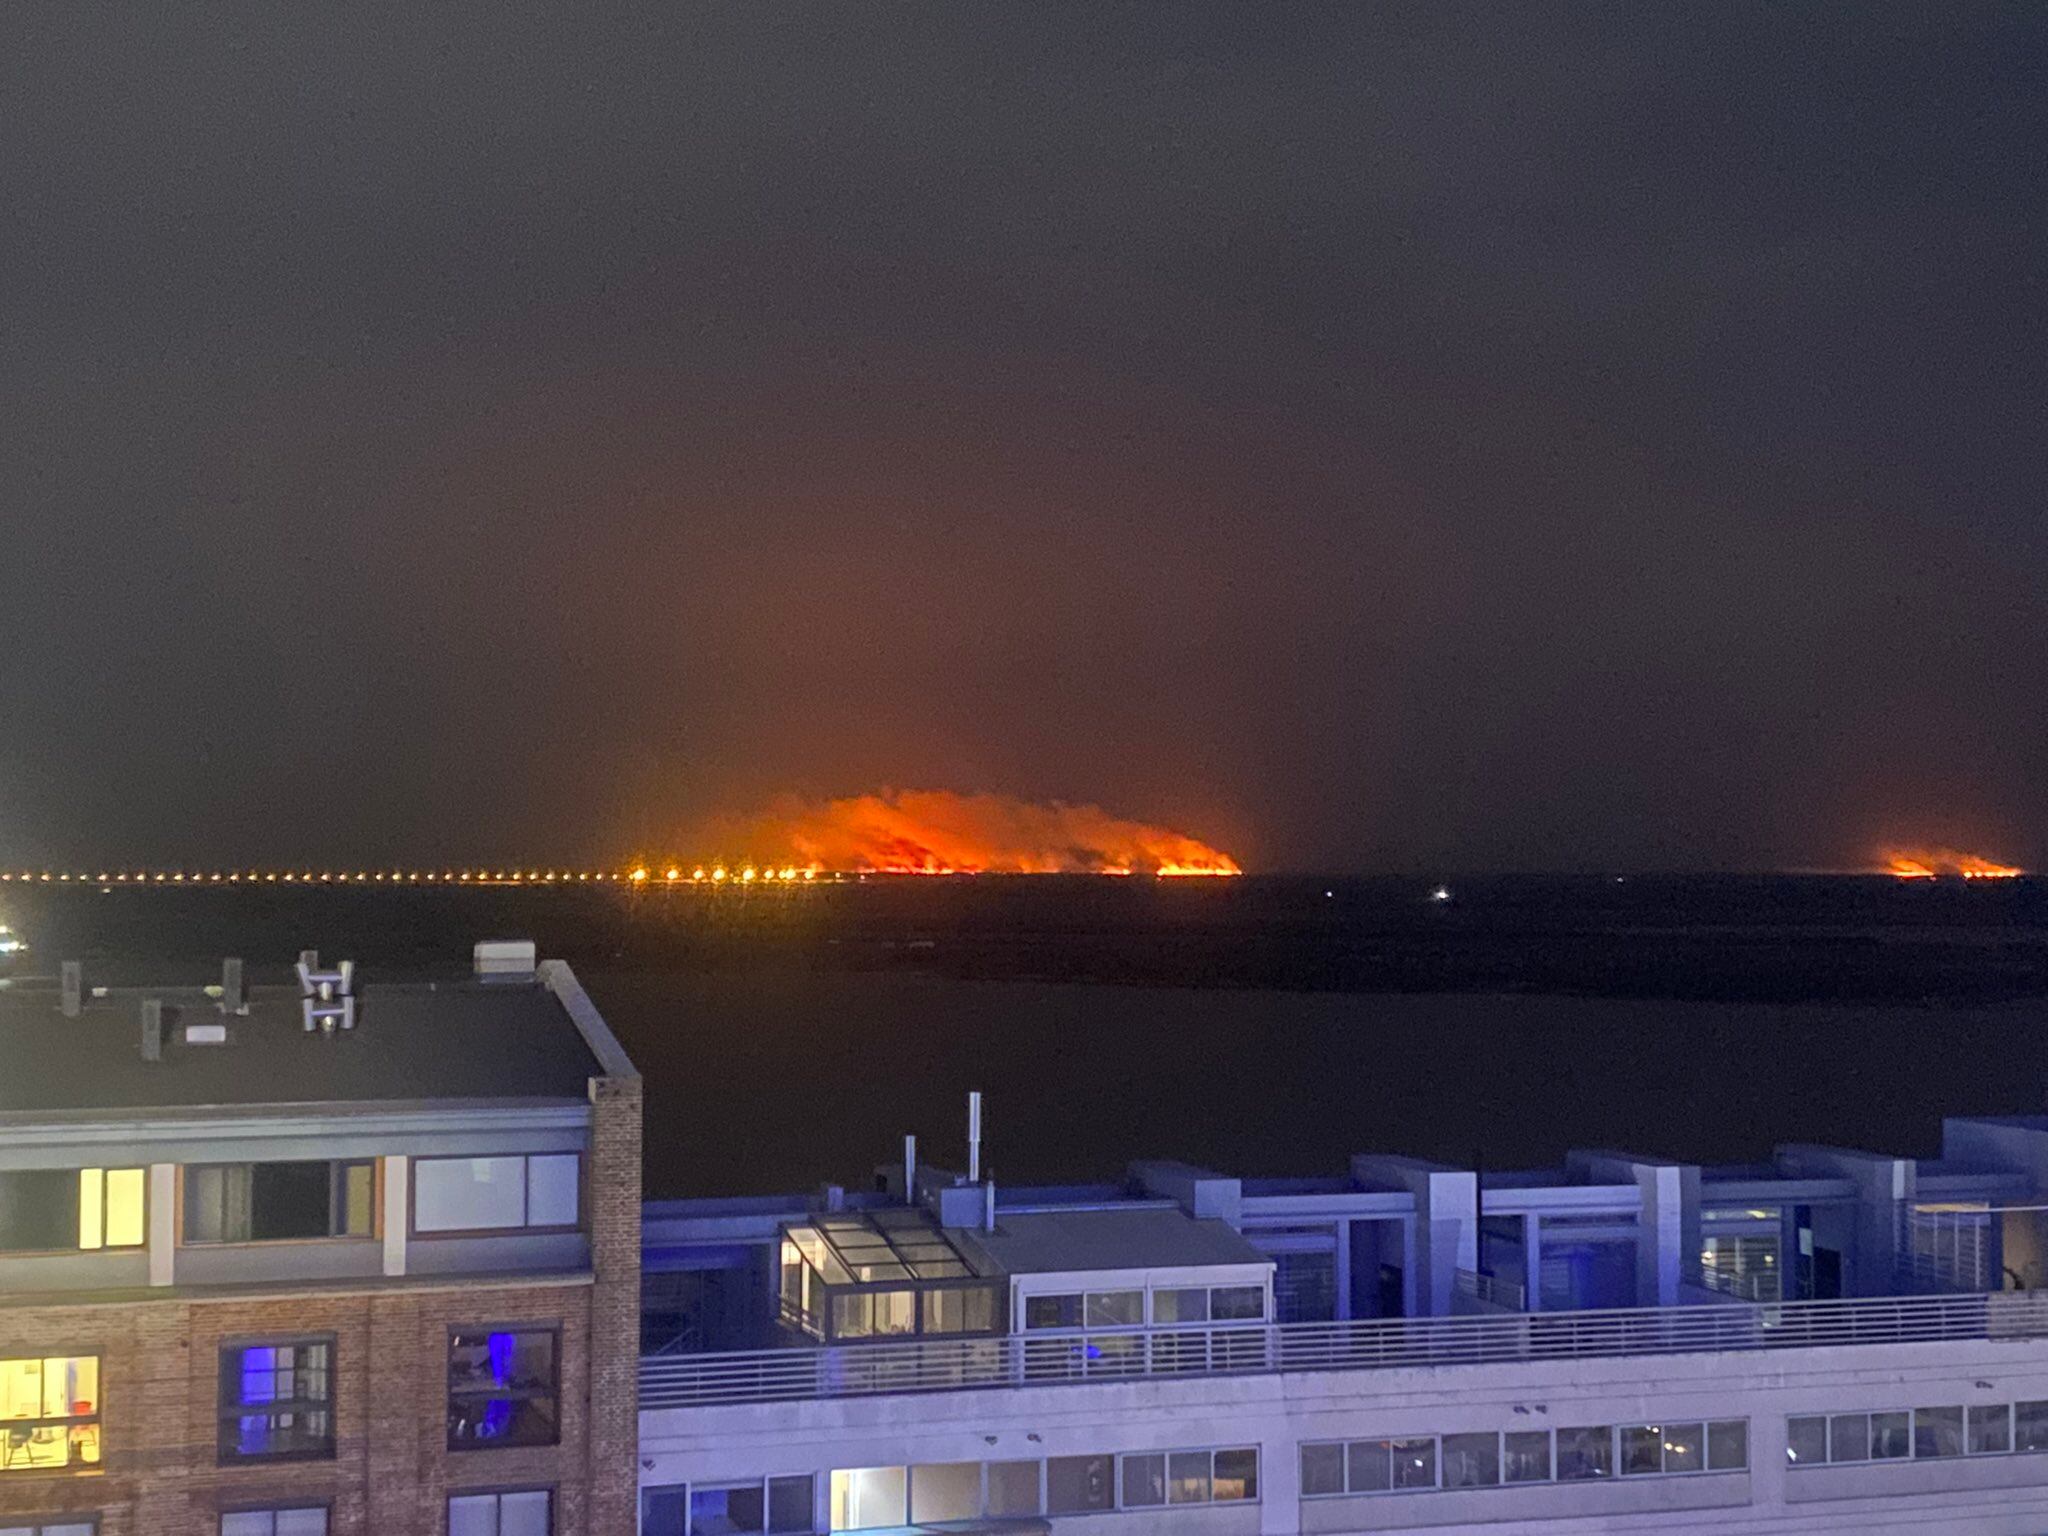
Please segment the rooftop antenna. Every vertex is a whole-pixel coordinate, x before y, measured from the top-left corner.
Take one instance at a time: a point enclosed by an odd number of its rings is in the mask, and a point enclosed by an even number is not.
[[[903,1158],[904,1196],[906,1204],[916,1204],[916,1181],[917,1163],[916,1138],[914,1134],[906,1134],[904,1138]]]
[[[141,1020],[142,1028],[141,1053],[144,1060],[152,1062],[161,1060],[163,1043],[163,1004],[160,998],[148,998],[141,1003]]]
[[[66,960],[61,963],[61,1010],[64,1017],[78,1017],[82,1009],[82,962],[75,960]]]
[[[968,1093],[968,1159],[967,1182],[972,1184],[980,1181],[982,1125],[982,1093],[977,1090]]]
[[[223,960],[222,979],[222,1012],[232,1014],[246,1013],[246,1000],[243,961],[239,958],[230,957]]]

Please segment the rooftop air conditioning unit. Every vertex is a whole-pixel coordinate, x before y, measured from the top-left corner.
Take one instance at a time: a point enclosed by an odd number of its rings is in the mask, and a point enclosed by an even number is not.
[[[536,944],[530,940],[483,940],[474,945],[474,967],[477,978],[482,981],[529,982],[535,978],[537,961]]]

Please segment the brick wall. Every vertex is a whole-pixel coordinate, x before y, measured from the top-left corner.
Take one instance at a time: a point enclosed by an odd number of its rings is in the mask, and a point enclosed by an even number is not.
[[[396,1281],[345,1293],[271,1294],[259,1299],[144,1297],[62,1306],[0,1307],[0,1358],[93,1353],[101,1358],[102,1466],[90,1473],[0,1472],[0,1517],[97,1513],[103,1536],[216,1536],[221,1510],[265,1504],[328,1502],[332,1536],[443,1536],[450,1492],[544,1485],[556,1489],[556,1536],[634,1536],[637,1520],[641,1092],[638,1078],[598,1078],[590,1083],[594,1122],[588,1183],[593,1282]],[[332,1336],[336,1454],[332,1460],[220,1466],[217,1453],[220,1348],[227,1344],[302,1336]],[[450,1328],[532,1322],[560,1327],[560,1443],[554,1446],[449,1452],[446,1448],[446,1379]]]

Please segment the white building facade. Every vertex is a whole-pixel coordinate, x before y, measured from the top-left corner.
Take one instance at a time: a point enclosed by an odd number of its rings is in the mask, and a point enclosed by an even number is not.
[[[1760,1167],[1703,1170],[1608,1153],[1579,1153],[1548,1175],[1488,1175],[1396,1158],[1357,1158],[1344,1179],[1257,1183],[1172,1165],[1140,1164],[1115,1188],[1019,1191],[1002,1198],[928,1174],[906,1201],[900,1176],[872,1197],[649,1206],[646,1224],[651,1328],[641,1378],[642,1530],[650,1536],[760,1531],[1212,1532],[1239,1536],[1425,1529],[1504,1532],[1948,1530],[2021,1534],[2048,1531],[2048,1290],[2033,1290],[2048,1121],[1951,1121],[1940,1161],[1791,1146]],[[749,1349],[729,1349],[748,1298],[788,1294],[789,1233],[835,1225],[854,1265],[833,1271],[823,1303],[850,1326],[792,1329],[786,1303]],[[998,1300],[963,1328],[957,1304],[871,1298],[920,1292],[919,1262],[944,1266],[943,1286],[989,1286]]]

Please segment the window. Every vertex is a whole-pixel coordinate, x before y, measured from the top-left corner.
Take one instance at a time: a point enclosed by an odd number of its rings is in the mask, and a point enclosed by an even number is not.
[[[1384,1441],[1352,1442],[1346,1449],[1347,1488],[1352,1493],[1384,1491],[1392,1487],[1390,1467],[1390,1442]]]
[[[322,1161],[197,1165],[184,1169],[184,1242],[194,1244],[325,1239],[335,1237],[371,1237],[374,1232],[375,1164],[369,1161],[335,1162]]]
[[[1158,1289],[1152,1293],[1152,1316],[1155,1324],[1166,1325],[1201,1323],[1209,1321],[1210,1292],[1205,1288]]]
[[[1959,1406],[1916,1409],[1914,1415],[1914,1457],[1919,1458],[1938,1458],[1960,1456],[1963,1451],[1963,1409]]]
[[[907,1468],[900,1466],[832,1471],[830,1489],[830,1528],[833,1532],[907,1524]]]
[[[1414,1489],[1433,1488],[1437,1485],[1436,1472],[1436,1443],[1433,1437],[1417,1437],[1388,1442],[1393,1488],[1398,1489]]]
[[[732,1533],[810,1533],[813,1529],[813,1479],[807,1475],[740,1482],[657,1486],[640,1490],[640,1536],[726,1536]]]
[[[1041,1514],[1040,1480],[1041,1470],[1038,1461],[990,1462],[987,1469],[987,1513],[993,1517],[1031,1517]]]
[[[1508,1483],[1543,1482],[1552,1479],[1551,1434],[1547,1431],[1507,1431],[1503,1437],[1503,1465],[1504,1481]]]
[[[46,1471],[99,1464],[101,1457],[100,1432],[99,1358],[91,1355],[0,1359],[0,1474],[18,1471]]]
[[[1713,1422],[1708,1425],[1708,1471],[1747,1470],[1748,1422],[1743,1420]]]
[[[1441,1441],[1442,1463],[1442,1486],[1449,1488],[1492,1486],[1500,1482],[1499,1436],[1495,1432],[1443,1436]]]
[[[79,1171],[79,1210],[78,1245],[82,1250],[140,1247],[146,1242],[145,1203],[146,1176],[142,1168],[107,1169],[87,1168]]]
[[[639,1536],[687,1536],[689,1493],[687,1485],[662,1485],[642,1488],[640,1492],[640,1515]]]
[[[1160,1506],[1166,1503],[1166,1457],[1159,1453],[1124,1456],[1120,1458],[1121,1504],[1124,1508]]]
[[[414,1230],[421,1234],[541,1228],[574,1228],[579,1222],[580,1157],[569,1153],[467,1158],[428,1158],[414,1162]]]
[[[995,1330],[995,1293],[991,1287],[953,1287],[922,1292],[923,1323],[922,1332],[929,1334],[960,1333],[987,1333]]]
[[[16,1170],[0,1172],[0,1253],[55,1252],[143,1246],[146,1239],[144,1169],[80,1169]]]
[[[1263,1320],[1265,1314],[1265,1291],[1260,1286],[1216,1287],[1211,1293],[1211,1319],[1217,1321]]]
[[[1345,1493],[1344,1446],[1340,1444],[1308,1444],[1301,1447],[1301,1491],[1304,1497]]]
[[[1251,1501],[1258,1497],[1258,1453],[1256,1448],[1234,1448],[1215,1451],[1212,1478],[1212,1498],[1217,1502]]]
[[[220,1350],[218,1459],[224,1464],[247,1460],[332,1457],[335,1451],[332,1411],[332,1341],[319,1340],[229,1346]]]
[[[766,1519],[766,1503],[763,1485],[758,1480],[736,1485],[691,1485],[688,1498],[689,1530],[702,1536],[737,1536],[741,1533],[756,1536],[764,1530]]]
[[[1624,1425],[1620,1431],[1621,1447],[1620,1472],[1625,1475],[1696,1472],[1704,1469],[1704,1425],[1700,1423],[1670,1425]]]
[[[511,1330],[459,1330],[450,1335],[448,1387],[448,1449],[455,1450],[555,1444],[559,1438],[558,1332],[550,1328]]]
[[[296,1507],[232,1511],[221,1514],[219,1529],[220,1536],[327,1536],[329,1528],[329,1510],[324,1506]]]
[[[448,1499],[448,1536],[552,1536],[552,1491],[541,1489],[453,1495]]]
[[[1168,1502],[1177,1504],[1210,1502],[1211,1454],[1205,1451],[1172,1454],[1168,1459],[1167,1474]]]
[[[948,1521],[964,1521],[978,1519],[982,1512],[982,1468],[979,1462],[916,1465],[910,1469],[910,1521],[919,1525]]]
[[[2048,1451],[2048,1401],[2015,1403],[2015,1448],[2023,1452]]]
[[[1145,1294],[1142,1290],[1098,1292],[1086,1294],[1084,1314],[1087,1327],[1139,1327],[1145,1323]]]
[[[1025,1326],[1027,1330],[1077,1328],[1081,1326],[1082,1314],[1082,1298],[1078,1295],[1039,1295],[1025,1297]]]
[[[23,1520],[19,1517],[7,1517],[11,1523],[0,1527],[0,1536],[98,1536],[97,1517],[70,1515],[53,1520]]]
[[[1559,1429],[1556,1433],[1556,1476],[1559,1481],[1598,1479],[1613,1475],[1613,1434],[1608,1426]]]
[[[1111,1456],[1058,1456],[1047,1461],[1047,1509],[1050,1514],[1071,1514],[1107,1510],[1114,1507],[1113,1465]]]
[[[2032,1405],[2020,1404],[2010,1420],[2005,1405],[1971,1407],[1952,1406],[1846,1414],[1798,1416],[1787,1420],[1787,1462],[1797,1466],[1899,1459],[1936,1459],[1971,1454],[2000,1454],[2010,1449],[2016,1437],[2021,1449],[2029,1449],[2030,1422],[2026,1410]],[[2044,1434],[2041,1448],[2048,1449],[2048,1434]]]

